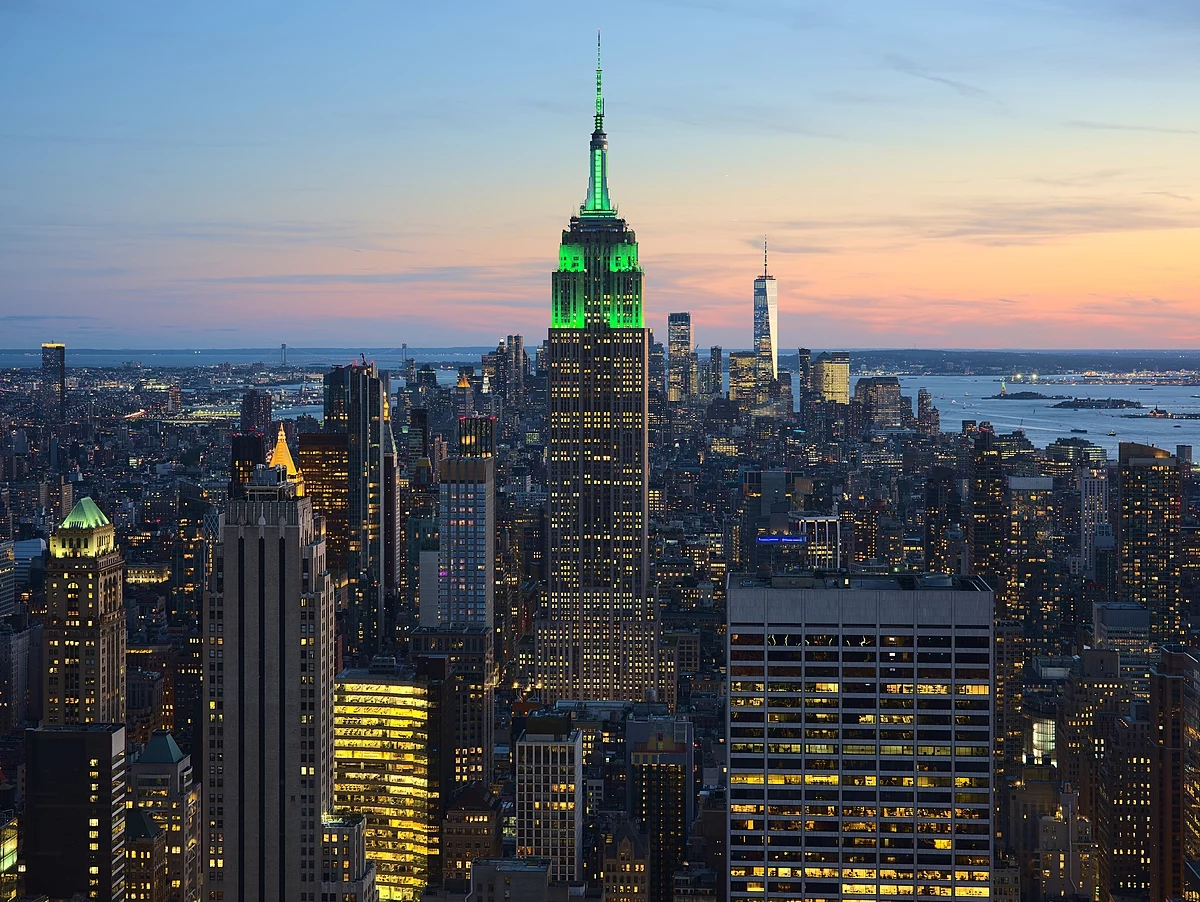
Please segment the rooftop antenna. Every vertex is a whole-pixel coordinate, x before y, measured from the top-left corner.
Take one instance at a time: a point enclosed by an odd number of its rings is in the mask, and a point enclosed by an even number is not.
[[[764,278],[768,277],[767,256],[767,236],[764,235],[764,240],[763,244],[764,252]]]

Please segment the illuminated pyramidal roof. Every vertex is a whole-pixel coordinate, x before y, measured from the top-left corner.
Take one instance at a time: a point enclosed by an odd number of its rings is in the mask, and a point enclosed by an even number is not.
[[[85,496],[76,503],[67,518],[61,523],[60,528],[65,529],[78,530],[97,529],[111,524],[109,520],[90,497]]]
[[[283,466],[288,476],[292,478],[296,477],[299,471],[294,461],[287,443],[284,428],[281,422],[277,436],[277,440],[268,462],[269,467]]]

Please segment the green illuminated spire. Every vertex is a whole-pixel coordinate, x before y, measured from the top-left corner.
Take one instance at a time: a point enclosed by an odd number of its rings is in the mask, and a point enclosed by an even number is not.
[[[594,123],[595,127],[591,138],[590,151],[591,163],[587,198],[579,213],[584,216],[615,216],[616,212],[609,197],[607,181],[607,142],[603,127],[604,108],[602,90],[602,71],[600,63],[600,33],[598,29],[597,42],[596,93]]]

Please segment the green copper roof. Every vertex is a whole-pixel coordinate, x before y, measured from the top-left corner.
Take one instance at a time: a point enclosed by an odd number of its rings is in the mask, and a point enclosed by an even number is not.
[[[85,496],[77,502],[68,516],[62,523],[60,528],[71,529],[94,529],[110,525],[109,520],[90,497]]]
[[[175,764],[179,762],[185,757],[170,732],[163,730],[155,730],[138,762],[149,764]]]

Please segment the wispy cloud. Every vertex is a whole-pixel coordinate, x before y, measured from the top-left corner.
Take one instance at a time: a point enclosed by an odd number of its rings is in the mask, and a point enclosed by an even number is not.
[[[965,97],[982,101],[999,106],[1003,105],[1001,101],[988,91],[975,85],[926,70],[905,57],[891,53],[885,59],[886,64],[891,68],[909,76],[944,86]]]
[[[1067,126],[1076,129],[1145,132],[1149,133],[1192,136],[1200,134],[1197,130],[1133,124],[1072,120],[1067,122]]]

